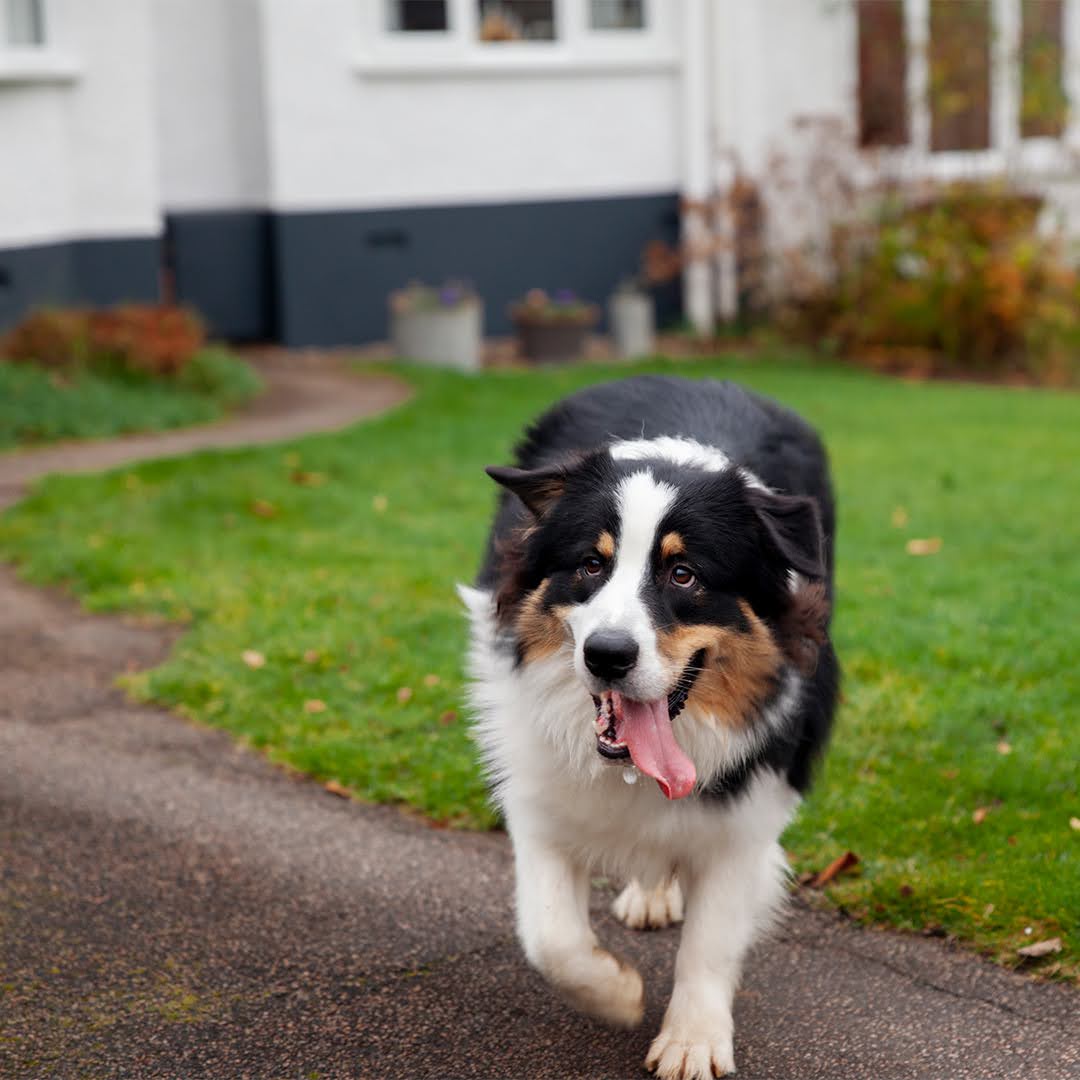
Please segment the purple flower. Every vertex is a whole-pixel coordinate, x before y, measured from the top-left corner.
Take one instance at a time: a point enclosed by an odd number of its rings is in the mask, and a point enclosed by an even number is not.
[[[576,294],[570,289],[562,288],[554,291],[553,295],[553,299],[556,304],[565,305],[573,304],[577,302]]]
[[[443,306],[454,306],[462,302],[464,295],[463,289],[457,285],[448,285],[441,288],[438,295],[439,303]]]

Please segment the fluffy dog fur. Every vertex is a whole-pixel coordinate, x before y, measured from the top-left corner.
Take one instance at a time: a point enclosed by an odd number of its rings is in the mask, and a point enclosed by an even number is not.
[[[774,915],[784,894],[785,862],[777,840],[808,785],[813,764],[827,738],[836,700],[838,669],[827,631],[831,603],[834,512],[825,453],[815,433],[792,412],[729,383],[643,376],[588,389],[564,400],[534,424],[517,450],[517,467],[488,470],[504,488],[476,588],[461,590],[471,618],[471,695],[476,733],[515,848],[518,931],[527,959],[576,1007],[620,1027],[637,1025],[644,1011],[640,975],[601,947],[588,922],[589,873],[600,870],[628,882],[613,908],[630,927],[659,927],[684,919],[673,994],[645,1064],[666,1079],[720,1076],[734,1069],[732,1003],[745,951]]]

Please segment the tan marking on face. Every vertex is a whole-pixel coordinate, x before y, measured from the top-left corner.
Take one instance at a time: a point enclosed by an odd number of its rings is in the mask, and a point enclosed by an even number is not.
[[[740,728],[770,692],[783,664],[782,652],[770,631],[744,600],[739,606],[750,626],[748,631],[705,625],[691,625],[657,633],[658,648],[676,675],[683,671],[697,652],[705,650],[706,659],[691,691],[688,703],[695,713],[707,715],[716,725]]]
[[[686,548],[685,543],[681,535],[676,532],[669,532],[662,539],[660,548],[660,552],[663,559],[667,559],[678,555],[682,555],[686,553]]]
[[[595,545],[597,553],[609,560],[615,557],[615,540],[611,533],[605,530],[600,535]]]
[[[544,596],[550,583],[550,579],[544,579],[538,587],[524,598],[519,607],[515,625],[525,661],[535,661],[551,655],[559,650],[568,640],[568,632],[565,622],[556,609],[551,611],[544,610],[543,605]]]

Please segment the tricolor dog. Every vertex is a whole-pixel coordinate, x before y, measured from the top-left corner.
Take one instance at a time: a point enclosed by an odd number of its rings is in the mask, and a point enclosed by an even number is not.
[[[627,925],[643,929],[684,921],[672,997],[645,1064],[664,1078],[718,1077],[734,1069],[732,1003],[746,949],[776,913],[785,892],[785,859],[777,840],[804,793],[829,731],[837,696],[838,667],[828,635],[832,590],[834,507],[825,452],[815,432],[794,413],[729,382],[645,376],[588,388],[560,402],[533,425],[518,448],[516,466],[488,469],[503,491],[476,589],[462,589],[471,617],[470,675],[475,729],[515,851],[518,932],[527,958],[572,1005],[617,1026],[636,1026],[644,1013],[641,975],[600,946],[587,917],[590,873],[607,873],[626,882],[613,911]]]

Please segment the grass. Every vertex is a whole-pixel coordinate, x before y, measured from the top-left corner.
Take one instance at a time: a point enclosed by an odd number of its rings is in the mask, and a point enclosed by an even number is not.
[[[0,362],[0,449],[61,439],[98,438],[132,432],[172,428],[213,421],[227,409],[253,396],[262,386],[257,374],[245,363],[221,350],[207,349],[198,354],[178,377],[171,379],[82,371],[61,375],[27,364]]]
[[[829,885],[831,898],[861,918],[914,929],[941,928],[1010,963],[1023,944],[1060,935],[1065,951],[1040,963],[1044,972],[1074,979],[1079,971],[1080,832],[1070,826],[1078,806],[1080,597],[1080,486],[1070,479],[1080,458],[1080,398],[1047,392],[900,383],[864,373],[783,358],[648,365],[651,369],[733,377],[797,407],[822,429],[833,456],[840,506],[836,640],[845,669],[845,696],[833,745],[814,792],[785,838],[798,870],[819,869],[848,848],[861,856],[858,871]],[[481,466],[505,460],[523,422],[569,389],[628,370],[590,366],[542,372],[495,372],[478,377],[408,370],[417,398],[388,415],[345,432],[278,447],[157,462],[103,476],[51,479],[0,521],[0,547],[33,581],[66,583],[93,609],[150,612],[191,624],[166,664],[130,679],[132,691],[234,733],[279,761],[344,785],[366,800],[402,803],[455,826],[484,827],[493,823],[460,710],[464,625],[452,587],[476,569],[495,493]],[[908,555],[907,540],[941,538],[936,554]]]

